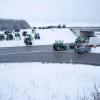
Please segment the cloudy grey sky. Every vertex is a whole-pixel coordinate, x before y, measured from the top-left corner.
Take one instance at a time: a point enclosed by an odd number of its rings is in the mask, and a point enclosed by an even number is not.
[[[24,19],[31,23],[41,23],[48,22],[55,23],[53,22],[69,23],[78,22],[95,23],[100,23],[100,0],[0,0],[0,18],[20,19]]]

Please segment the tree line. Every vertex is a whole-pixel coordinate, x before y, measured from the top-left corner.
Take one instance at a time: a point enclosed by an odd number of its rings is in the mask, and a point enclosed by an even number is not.
[[[19,29],[24,29],[31,28],[29,24],[24,20],[20,20],[6,19],[0,19],[0,31],[6,31],[7,30],[11,31]]]
[[[34,25],[33,29],[46,29],[59,28],[66,28],[68,27],[64,24],[62,25],[58,24],[60,25],[52,26],[54,25],[48,26],[43,26],[35,27]]]

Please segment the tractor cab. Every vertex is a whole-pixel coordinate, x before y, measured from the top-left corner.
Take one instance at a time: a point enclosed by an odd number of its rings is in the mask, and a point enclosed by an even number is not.
[[[75,43],[87,43],[89,41],[88,37],[86,37],[82,35],[78,37],[75,41]]]
[[[32,34],[34,34],[35,39],[40,39],[40,34],[38,33],[33,29],[32,32]]]

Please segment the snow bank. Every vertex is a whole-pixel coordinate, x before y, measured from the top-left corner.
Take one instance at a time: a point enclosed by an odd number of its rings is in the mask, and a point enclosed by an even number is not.
[[[56,41],[54,40],[62,40],[67,43],[72,42],[74,42],[76,37],[69,29],[47,29],[43,30],[43,29],[38,30],[40,29],[36,30],[36,32],[40,34],[40,40],[35,40],[33,41],[33,45],[45,45],[52,44]],[[25,37],[21,36],[21,40],[6,41],[0,41],[0,47],[6,47],[21,46],[25,46],[24,42],[24,38]],[[32,31],[32,29],[29,29],[25,30],[21,30],[21,34],[23,31],[28,31],[29,35]]]
[[[19,63],[21,64],[16,63],[14,63],[9,64],[0,64],[0,100],[68,100],[66,99],[75,100],[79,100],[77,99],[81,96],[86,96],[90,95],[91,90],[92,91],[95,84],[98,86],[100,85],[100,67],[93,66],[87,65],[80,65],[62,64],[50,64],[44,63],[46,64],[38,63]]]
[[[52,44],[56,41],[54,40],[61,40],[65,42],[66,43],[70,43],[75,41],[76,37],[69,29],[48,29],[46,30],[35,30],[39,33],[40,33],[41,40],[40,38],[40,40],[36,40],[34,41],[34,45],[41,45]]]
[[[95,47],[97,48],[92,48],[92,51],[90,52],[95,53],[100,53],[100,47]]]

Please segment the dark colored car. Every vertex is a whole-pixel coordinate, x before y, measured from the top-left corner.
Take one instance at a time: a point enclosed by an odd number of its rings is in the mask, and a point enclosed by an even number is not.
[[[77,47],[79,46],[75,46],[75,52],[79,53],[80,54],[88,53],[91,52],[91,47],[86,46],[82,45],[82,46]]]

